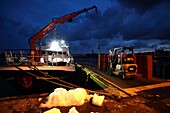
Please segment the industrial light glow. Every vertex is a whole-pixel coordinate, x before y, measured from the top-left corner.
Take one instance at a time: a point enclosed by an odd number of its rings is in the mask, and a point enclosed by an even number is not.
[[[61,50],[59,43],[57,41],[54,41],[51,43],[50,50]]]
[[[64,44],[66,42],[63,40],[61,40],[61,44]]]

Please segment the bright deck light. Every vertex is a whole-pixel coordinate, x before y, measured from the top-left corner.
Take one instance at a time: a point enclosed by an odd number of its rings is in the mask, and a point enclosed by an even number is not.
[[[58,42],[56,41],[54,41],[51,43],[50,50],[61,50],[61,48]]]
[[[66,42],[63,40],[61,40],[61,44],[64,44]]]

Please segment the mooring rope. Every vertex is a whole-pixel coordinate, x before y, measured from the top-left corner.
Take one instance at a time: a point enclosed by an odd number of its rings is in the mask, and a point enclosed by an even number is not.
[[[52,76],[48,74],[48,76],[54,79],[59,80],[59,81],[69,85],[71,85],[68,87],[72,86],[72,88],[82,88],[82,87],[75,85],[65,81]],[[92,93],[96,93],[105,95],[110,96],[112,95],[107,93],[96,91],[95,91],[84,88],[87,92]],[[45,72],[41,71],[35,66],[34,67],[35,69],[43,74],[47,74]],[[49,80],[49,82],[50,82],[50,81]]]
[[[54,84],[57,85],[67,88],[71,89],[78,88],[82,88],[82,87],[72,84],[67,82],[54,77],[48,74],[50,78],[51,77],[57,80],[59,80],[59,81],[64,83],[68,85],[61,84],[47,79],[41,79],[44,80],[46,81]],[[114,96],[108,93],[98,91],[94,91],[89,89],[84,88],[88,93],[94,93],[103,95],[111,97],[109,96]],[[29,72],[22,69],[17,66],[16,67],[16,68],[27,73],[28,74],[29,74],[37,78],[38,77],[40,77],[34,74]],[[39,70],[39,72],[43,73],[45,72],[43,72]],[[69,85],[71,86],[68,86]]]
[[[44,80],[52,83],[63,87],[69,88],[73,88],[75,87],[68,86],[55,82],[45,79],[42,80]],[[29,74],[37,78],[40,77],[34,74],[29,72],[22,69],[17,66],[16,67],[16,68],[27,73],[28,74]]]
[[[49,77],[50,77],[64,83],[69,85],[73,87],[81,87],[76,85],[75,85],[65,81],[52,76],[48,74]],[[44,72],[39,70],[35,65],[34,68],[38,71],[43,74],[47,74],[47,73]]]

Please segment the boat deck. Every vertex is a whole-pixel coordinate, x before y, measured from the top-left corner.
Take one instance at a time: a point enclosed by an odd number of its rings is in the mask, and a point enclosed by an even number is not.
[[[75,71],[74,67],[70,66],[37,66],[35,67],[39,70],[54,70],[69,71],[74,72]],[[0,67],[0,71],[6,71],[4,70],[9,71],[16,71],[14,70],[18,71],[19,69],[19,68],[23,70],[33,70],[32,65],[31,67],[29,66],[12,66],[8,67]]]

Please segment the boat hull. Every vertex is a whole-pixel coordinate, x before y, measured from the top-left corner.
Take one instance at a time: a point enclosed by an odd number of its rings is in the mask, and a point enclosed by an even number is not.
[[[70,83],[74,83],[76,79],[76,71],[74,67],[70,66],[38,66],[34,67],[22,66],[15,66],[11,67],[0,67],[0,77],[8,81],[15,81],[16,83],[17,84],[13,83],[17,86],[16,87],[26,88],[24,89],[30,89],[34,87],[36,87],[37,88],[42,86],[43,83],[44,87],[46,85],[50,85],[50,84],[55,86],[55,82],[57,86],[57,84],[59,80],[63,80],[68,82]],[[51,81],[53,82],[50,82]]]

